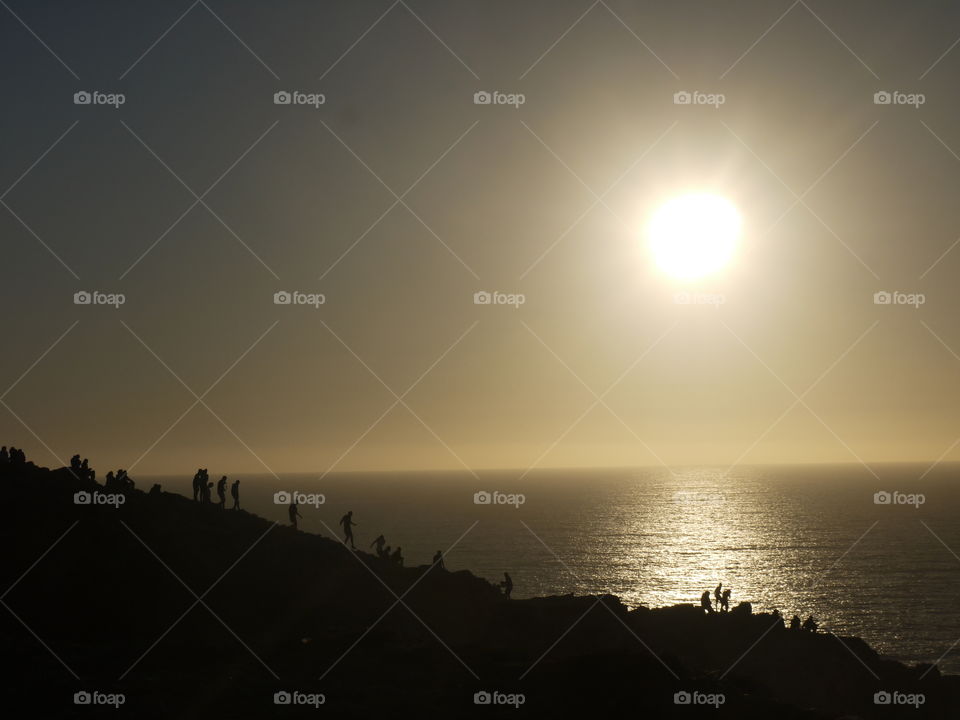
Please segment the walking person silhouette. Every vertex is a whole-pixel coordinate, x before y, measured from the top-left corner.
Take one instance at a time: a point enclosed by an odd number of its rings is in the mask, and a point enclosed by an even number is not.
[[[355,549],[353,534],[352,529],[355,525],[352,519],[353,511],[351,510],[339,520],[339,524],[343,526],[344,534],[344,545],[349,541],[352,549]]]
[[[240,480],[238,479],[232,483],[231,488],[231,495],[234,501],[233,508],[235,510],[240,510],[239,491]]]
[[[223,475],[218,482],[216,488],[219,500],[218,506],[219,504],[220,509],[225,509],[226,498],[225,496],[226,492],[227,476]]]

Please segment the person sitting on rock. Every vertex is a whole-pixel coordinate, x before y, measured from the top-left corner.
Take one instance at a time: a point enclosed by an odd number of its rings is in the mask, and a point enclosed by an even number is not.
[[[711,602],[710,591],[705,590],[701,597],[701,607],[705,612],[707,614],[711,614],[714,612],[713,607]]]
[[[720,600],[720,607],[722,611],[729,611],[729,601],[731,593],[731,590],[728,588],[723,591]]]
[[[799,616],[795,614],[792,618],[790,622],[790,630],[799,630],[801,627],[801,620]]]
[[[818,623],[817,623],[811,614],[803,623],[802,628],[805,631],[816,633],[818,627]]]

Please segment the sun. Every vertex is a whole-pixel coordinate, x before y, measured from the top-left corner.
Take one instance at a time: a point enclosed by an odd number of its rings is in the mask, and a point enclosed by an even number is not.
[[[696,279],[718,271],[729,263],[737,247],[741,226],[740,214],[732,203],[722,196],[706,193],[696,193],[674,197],[659,207],[652,217],[647,228],[648,243],[657,266],[665,273],[679,279]]]

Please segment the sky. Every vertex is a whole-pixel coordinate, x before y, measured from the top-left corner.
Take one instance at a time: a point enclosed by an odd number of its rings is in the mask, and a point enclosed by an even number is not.
[[[959,207],[955,199],[960,164],[955,79],[960,68],[960,8],[948,3],[848,2],[403,1],[285,2],[57,2],[5,0],[0,5],[0,247],[4,259],[0,303],[5,340],[0,358],[0,442],[25,448],[39,464],[59,465],[78,452],[99,469],[129,467],[132,474],[247,472],[716,465],[816,462],[960,461]],[[657,206],[694,190],[719,194],[737,205],[744,227],[731,265],[698,281],[679,281],[657,270],[646,245],[645,226]],[[477,291],[515,296],[513,304],[476,304]],[[77,292],[98,293],[115,304],[75,304]],[[297,293],[314,304],[276,304],[277,292]],[[475,93],[498,93],[508,103],[475,103]],[[275,104],[277,92],[299,93],[300,104]],[[75,104],[77,92],[100,93],[91,104]],[[684,91],[713,104],[674,102]],[[881,292],[900,293],[889,305],[874,302]]]

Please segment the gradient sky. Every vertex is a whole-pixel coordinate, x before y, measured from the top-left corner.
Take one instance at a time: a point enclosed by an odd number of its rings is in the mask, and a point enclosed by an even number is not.
[[[960,7],[946,3],[784,1],[732,2],[405,1],[140,3],[7,1],[0,9],[0,239],[3,255],[0,437],[47,465],[79,452],[100,469],[134,466],[132,474],[161,473],[349,470],[958,460],[960,428],[960,249],[949,250],[960,235],[957,74]],[[675,281],[657,272],[643,246],[643,223],[661,201],[690,189],[717,192],[735,201],[744,218],[744,238],[733,266],[696,284]],[[121,309],[73,305],[80,289],[126,294]],[[125,93],[121,108],[73,105],[78,90]],[[278,89],[325,94],[321,108],[274,105]],[[278,289],[325,294],[321,308],[274,305]],[[683,90],[725,94],[723,107],[674,105],[673,93]],[[477,290],[525,294],[521,308],[474,305]],[[478,90],[525,94],[521,108],[473,104]],[[873,104],[878,90],[925,94],[921,108]],[[921,307],[874,305],[881,290],[924,293]],[[682,291],[724,295],[722,307],[676,304]]]

